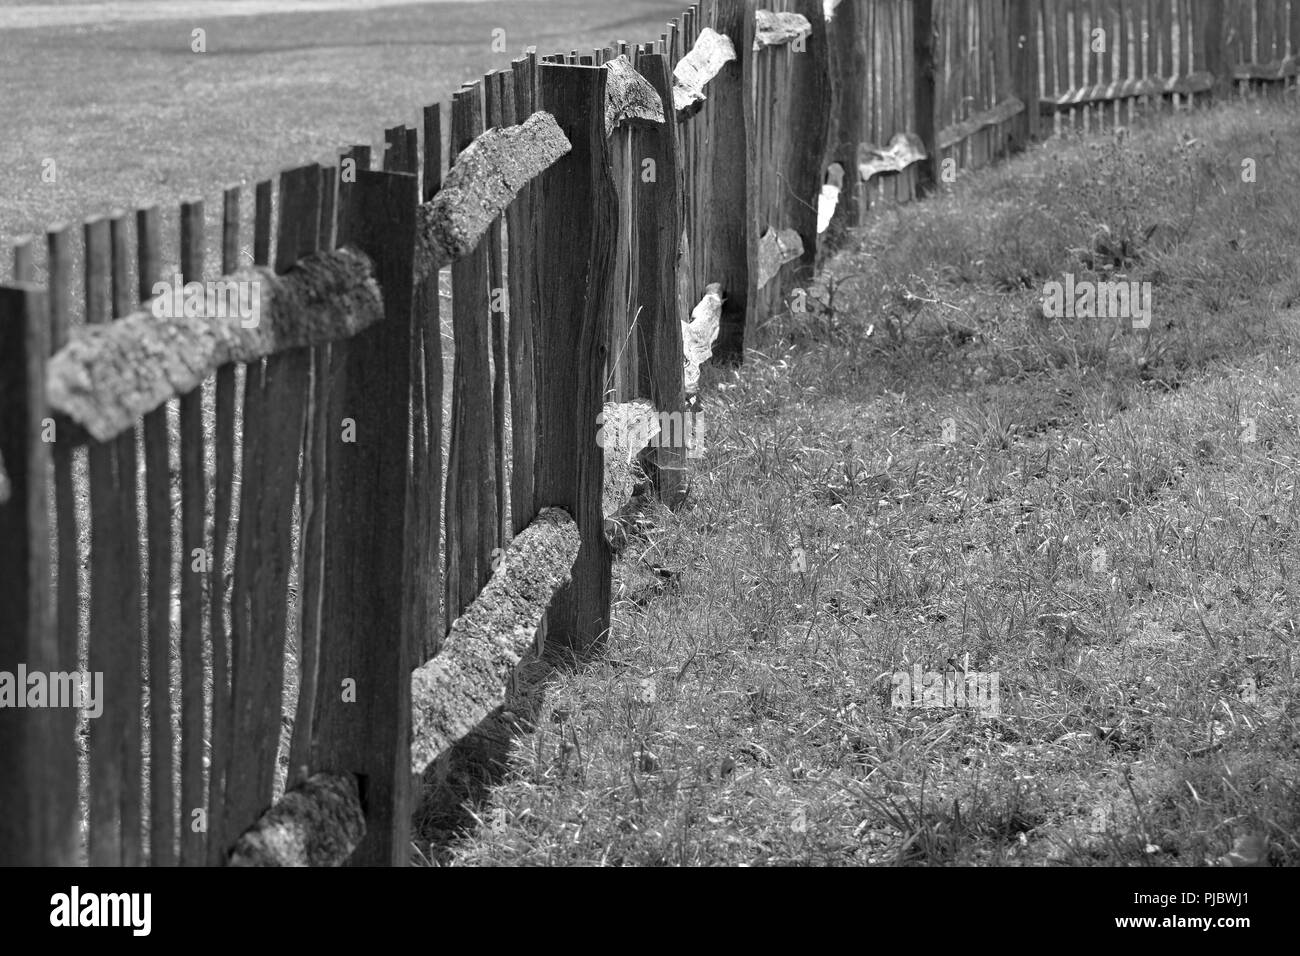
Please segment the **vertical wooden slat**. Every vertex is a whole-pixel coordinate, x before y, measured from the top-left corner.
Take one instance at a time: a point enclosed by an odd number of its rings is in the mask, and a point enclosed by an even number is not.
[[[935,82],[934,19],[933,0],[912,0],[912,11],[914,90],[915,130],[925,147],[927,158],[916,165],[918,195],[932,191],[939,182],[939,157],[936,137],[935,110]]]
[[[1012,149],[1020,151],[1040,137],[1039,101],[1040,95],[1039,72],[1040,63],[1039,52],[1040,32],[1038,18],[1038,3],[1034,0],[1012,0],[1009,21],[1009,40],[1011,56],[1011,86],[1009,92],[1026,104],[1023,116],[1013,121]]]
[[[1205,0],[1203,14],[1202,31],[1205,60],[1203,67],[1215,76],[1214,96],[1223,97],[1231,90],[1231,82],[1229,56],[1226,46],[1226,35],[1223,0]]]
[[[181,488],[181,540],[180,573],[181,743],[180,862],[182,866],[201,866],[205,860],[206,834],[197,822],[205,806],[204,755],[205,731],[203,639],[203,576],[206,572],[205,531],[206,484],[202,386],[180,397],[179,409]],[[180,262],[183,283],[203,282],[205,239],[203,202],[182,203],[180,226],[181,235]]]
[[[1074,35],[1070,25],[1071,12],[1062,5],[1057,5],[1054,10],[1054,21],[1057,71],[1056,90],[1060,96],[1073,88],[1072,69]],[[1059,130],[1073,130],[1074,124],[1075,110],[1058,111]]]
[[[655,177],[651,182],[637,181],[635,214],[638,233],[638,278],[636,289],[640,314],[637,327],[638,349],[645,357],[637,390],[661,412],[668,413],[670,423],[684,411],[681,332],[677,312],[676,269],[681,221],[678,193],[681,183],[676,123],[670,123],[633,131],[633,169],[642,169],[646,159],[654,162]],[[684,435],[661,434],[656,448],[643,458],[658,498],[671,507],[679,503],[686,487]],[[664,55],[642,55],[638,69],[665,102],[671,104],[672,78]],[[820,166],[820,150],[812,160],[814,170]]]
[[[572,145],[571,152],[540,175],[535,184],[538,236],[572,236],[570,243],[545,243],[538,249],[538,270],[547,280],[540,289],[539,314],[547,319],[536,326],[538,418],[536,504],[566,508],[578,524],[581,543],[570,586],[555,598],[548,613],[547,639],[556,638],[577,650],[586,649],[608,633],[611,554],[603,533],[602,492],[604,452],[595,442],[597,415],[601,412],[604,369],[609,347],[609,320],[622,292],[613,286],[613,247],[617,230],[617,197],[612,179],[603,115],[607,72],[544,65],[539,68],[539,107],[551,113]]]
[[[505,446],[506,391],[506,351],[507,291],[503,268],[503,220],[500,216],[489,229],[488,243],[492,366],[493,424],[497,512],[496,523],[498,537],[495,546],[504,549],[510,538],[507,530],[509,525]],[[506,121],[507,109],[513,115],[513,85],[506,87],[506,72],[495,72],[484,79],[486,128],[499,128],[512,124]]]
[[[436,653],[443,633],[437,621],[442,595],[440,540],[442,501],[442,401],[443,379],[442,339],[439,315],[439,275],[435,270],[416,286],[414,304],[413,355],[418,355],[419,365],[411,367],[414,423],[415,491],[413,530],[414,558],[408,562],[413,574],[412,599],[416,603],[411,622],[415,630],[411,646],[411,666],[418,666]],[[440,105],[426,106],[423,113],[424,150],[421,201],[429,202],[441,187],[442,137]]]
[[[176,805],[173,781],[175,738],[172,719],[171,603],[173,574],[171,478],[166,404],[144,416],[143,427],[146,471],[145,482],[148,575],[147,592],[148,680],[150,691],[150,866],[174,866],[176,861]],[[137,256],[140,299],[153,295],[153,284],[162,279],[158,208],[151,207],[137,211]]]
[[[0,286],[0,452],[8,477],[7,493],[0,496],[0,602],[5,618],[0,634],[0,669],[15,675],[22,666],[31,671],[57,671],[60,666],[58,639],[50,597],[51,561],[47,502],[50,449],[42,434],[46,410],[44,372],[50,343],[47,305],[44,293],[32,285]],[[76,777],[67,773],[75,742],[59,707],[23,708],[0,708],[0,841],[0,859],[11,866],[70,865],[74,863],[76,826]]]
[[[534,262],[538,241],[534,231],[534,198],[532,186],[526,183],[507,210],[509,299],[511,312],[509,328],[509,349],[512,456],[511,485],[511,536],[519,534],[535,516],[537,510],[533,494],[534,468],[537,428],[534,324],[537,320],[538,279]],[[536,57],[530,57],[513,62],[515,121],[521,122],[534,111],[535,99]]]
[[[81,631],[81,552],[78,536],[77,501],[73,478],[73,449],[70,443],[59,441],[57,436],[52,448],[57,547],[57,670],[71,671],[79,668],[79,642]],[[74,278],[72,260],[73,232],[60,224],[51,227],[47,234],[47,277],[50,330],[49,343],[51,354],[66,345],[69,337],[71,291]],[[74,742],[78,714],[70,709],[62,709],[55,716],[55,738],[48,757],[50,772],[56,780],[66,782],[51,789],[47,795],[48,811],[54,818],[73,822],[78,816],[78,754]],[[50,861],[71,860],[77,848],[80,828],[69,824],[64,832],[45,834],[50,843]]]
[[[280,738],[289,574],[295,555],[291,540],[291,527],[299,477],[299,462],[310,383],[310,349],[295,349],[247,366],[245,383],[243,467],[232,607],[232,736],[242,744],[227,775],[226,823],[230,836],[247,827],[270,802],[275,781]],[[281,173],[275,268],[280,273],[319,247],[321,178],[320,167],[314,164]],[[259,183],[259,207],[264,193]]]
[[[117,495],[116,443],[92,443],[88,449],[91,514],[91,572],[89,666],[92,673],[103,673],[105,696],[103,715],[89,723],[89,861],[92,866],[120,866],[123,860],[121,827],[123,794],[125,783],[124,752],[128,702],[123,691],[123,670],[132,654],[128,609],[124,601],[129,585],[124,579],[125,557],[123,552],[132,538],[123,526],[121,505]],[[109,222],[97,217],[85,223],[85,312],[87,324],[108,322],[111,260]]]
[[[236,370],[232,362],[216,372],[214,446],[213,537],[209,593],[210,636],[212,651],[212,721],[208,788],[209,838],[206,863],[217,866],[225,849],[225,776],[231,744],[231,710],[229,629],[225,607],[227,556],[233,495]],[[229,275],[239,268],[240,187],[234,186],[223,191],[222,274]]]
[[[339,244],[351,244],[372,258],[384,304],[384,320],[349,340],[333,357],[340,376],[331,403],[336,424],[346,417],[355,427],[354,441],[342,442],[332,435],[330,479],[326,493],[325,582],[320,678],[311,765],[357,775],[366,812],[366,834],[350,858],[350,865],[403,865],[408,861],[410,816],[410,652],[403,622],[408,604],[404,566],[410,509],[408,491],[411,378],[410,350],[414,281],[415,215],[419,197],[417,178],[406,174],[359,172],[355,183],[344,184],[339,202],[346,231],[339,231]]]
[[[712,225],[708,237],[708,282],[720,283],[724,297],[719,333],[713,353],[714,364],[737,364],[743,361],[753,277],[751,265],[758,237],[754,235],[747,142],[752,134],[752,110],[748,108],[748,93],[753,60],[754,20],[752,8],[743,0],[717,0],[714,9],[717,31],[732,39],[738,59],[725,65],[709,86],[710,119],[718,134],[713,146],[710,191]]]
[[[142,828],[141,791],[142,782],[141,721],[142,691],[141,676],[142,650],[141,582],[138,501],[137,430],[132,427],[115,439],[116,493],[121,512],[120,525],[123,536],[121,580],[125,590],[121,597],[124,614],[122,652],[126,658],[120,662],[120,682],[115,692],[123,696],[121,827],[122,866],[139,867],[142,861]],[[118,319],[130,314],[134,303],[128,276],[130,249],[126,214],[116,212],[110,220],[112,317]]]
[[[445,632],[485,584],[491,574],[491,553],[499,538],[495,495],[494,412],[490,356],[489,273],[487,242],[483,240],[475,250],[452,265],[454,354],[452,408],[446,499]],[[458,92],[453,99],[450,149],[456,157],[483,131],[481,84],[476,83]]]
[[[1130,23],[1130,6],[1123,0],[1116,0],[1112,4],[1112,14],[1116,19],[1119,36],[1118,60],[1115,72],[1115,78],[1123,82],[1132,76],[1130,58],[1132,39]],[[1132,113],[1133,101],[1131,97],[1116,104],[1116,123],[1132,123]]]

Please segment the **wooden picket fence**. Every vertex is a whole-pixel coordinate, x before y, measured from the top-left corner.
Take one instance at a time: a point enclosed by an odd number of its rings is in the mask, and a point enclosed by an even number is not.
[[[74,230],[50,229],[44,287],[33,285],[33,246],[15,249],[15,283],[0,287],[0,675],[103,674],[102,713],[80,725],[77,709],[0,703],[0,863],[135,865],[406,863],[414,780],[502,701],[512,669],[539,637],[584,653],[609,629],[611,558],[597,421],[607,403],[645,399],[661,412],[684,413],[682,326],[711,283],[723,291],[715,361],[738,361],[755,325],[781,309],[847,227],[863,224],[873,204],[910,200],[1050,133],[1129,122],[1139,114],[1294,78],[1300,37],[1300,0],[785,0],[759,10],[754,0],[706,0],[689,9],[654,42],[542,57],[532,53],[424,111],[422,127],[389,129],[377,171],[368,146],[353,146],[336,165],[295,168],[253,190],[253,267],[239,263],[246,195],[227,189],[215,218],[197,201],[180,207],[180,282],[226,278],[243,284],[260,316],[156,315],[150,304],[164,259],[156,207],[84,223],[84,327],[72,328]],[[673,505],[686,488],[687,448],[668,440],[642,455],[656,495]],[[453,353],[450,421],[445,422],[439,273],[450,268]],[[210,217],[220,231],[220,266],[203,261]],[[817,227],[828,180],[839,187],[829,227]],[[282,784],[282,726],[293,716]]]

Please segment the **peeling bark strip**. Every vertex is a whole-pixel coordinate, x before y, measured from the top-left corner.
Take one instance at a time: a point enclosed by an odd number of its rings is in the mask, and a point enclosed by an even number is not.
[[[416,278],[420,278],[470,253],[492,224],[505,210],[523,186],[571,150],[571,145],[550,114],[538,111],[519,126],[490,130],[480,135],[458,156],[441,189],[431,202],[420,206],[417,222]]]
[[[673,107],[680,121],[699,111],[705,99],[703,87],[715,77],[725,64],[737,58],[735,48],[730,38],[706,26],[701,31],[692,49],[674,67]]]
[[[227,865],[238,867],[274,866],[299,867],[323,867],[340,866],[346,861],[365,833],[365,821],[355,777],[349,774],[317,773],[290,790],[236,841],[229,854]]]
[[[779,232],[769,226],[768,231],[761,237],[758,252],[757,288],[761,289],[777,274],[784,263],[800,258],[804,251],[802,240],[798,232],[792,229],[786,229]]]
[[[1026,109],[1023,101],[1013,96],[1004,100],[991,109],[977,114],[962,122],[948,127],[940,131],[937,137],[938,146],[941,151],[956,145],[965,139],[982,129],[1000,124],[1022,113]]]
[[[249,362],[285,350],[349,337],[382,318],[382,303],[369,258],[354,250],[346,249],[301,259],[289,272],[278,276],[266,267],[245,267],[225,281],[254,283],[260,310],[257,327],[243,328],[239,316],[158,318],[144,309],[116,322],[85,326],[47,364],[47,398],[52,409],[73,419],[98,441],[108,441],[173,396],[187,393],[228,362]]]
[[[610,75],[607,81],[605,99],[605,123],[606,135],[612,135],[615,128],[621,124],[632,126],[650,126],[663,124],[665,120],[663,102],[649,82],[636,71],[625,55],[621,55],[603,64]]]
[[[869,144],[858,144],[858,168],[861,181],[866,182],[876,175],[885,172],[898,172],[928,156],[921,138],[913,133],[895,133],[888,147],[882,148]]]
[[[812,31],[812,27],[808,19],[801,14],[789,12],[775,12],[767,10],[757,10],[756,15],[756,32],[753,48],[756,51],[768,46],[775,46],[790,43],[801,37],[807,37]]]
[[[412,726],[411,764],[413,773],[421,774],[429,763],[471,731],[492,710],[504,701],[507,683],[514,668],[533,644],[534,638],[556,591],[568,583],[580,543],[577,525],[563,509],[544,508],[526,530],[516,536],[486,586],[453,625],[438,655],[411,674]]]

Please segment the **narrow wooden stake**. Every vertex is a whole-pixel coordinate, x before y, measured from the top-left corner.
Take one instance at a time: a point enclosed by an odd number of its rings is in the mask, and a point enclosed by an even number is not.
[[[50,447],[42,436],[45,412],[44,367],[49,350],[49,327],[45,295],[33,285],[0,286],[0,452],[8,477],[8,486],[0,497],[0,607],[4,607],[4,627],[0,629],[0,669],[15,675],[22,666],[31,671],[54,671],[60,668],[58,638],[50,598],[51,561],[47,503]],[[69,753],[75,757],[75,741],[61,715],[68,707],[0,708],[0,841],[0,860],[11,865],[29,866],[74,865],[77,827],[75,771],[69,776]]]

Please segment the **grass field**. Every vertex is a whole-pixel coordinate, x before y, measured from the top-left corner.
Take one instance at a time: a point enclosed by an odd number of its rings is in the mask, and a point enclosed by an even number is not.
[[[447,101],[461,83],[509,65],[530,44],[542,53],[656,38],[681,4],[635,0],[610,5],[586,0],[509,0],[500,3],[446,2],[365,10],[0,30],[0,157],[7,191],[0,205],[0,247],[7,251],[18,236],[41,232],[52,222],[78,223],[86,216],[157,203],[164,214],[164,249],[177,249],[175,205],[182,199],[205,198],[210,222],[215,223],[222,187],[242,183],[251,207],[251,184],[297,164],[334,161],[340,150],[354,143],[383,143],[382,129],[401,122],[417,123],[421,106]],[[205,28],[207,53],[191,52],[191,30]],[[494,29],[505,30],[506,53],[492,50]],[[212,241],[207,259],[216,266],[219,246]],[[42,176],[53,162],[54,183]],[[43,245],[36,258],[43,278]]]
[[[533,661],[514,699],[466,754],[501,758],[508,770],[430,802],[422,822],[425,857],[458,864],[914,864],[1207,865],[1238,849],[1240,859],[1294,865],[1300,860],[1297,620],[1300,517],[1300,281],[1296,274],[1300,129],[1291,100],[1167,118],[1129,138],[1058,142],[959,181],[944,198],[877,214],[874,226],[814,285],[808,313],[776,317],[761,335],[762,349],[737,373],[705,372],[708,455],[695,471],[691,508],[658,524],[617,566],[615,621],[607,649],[591,662]],[[1067,272],[1095,279],[1105,248],[1128,238],[1130,256],[1109,265],[1153,286],[1154,315],[1149,335],[1114,320],[1043,318],[1042,284]],[[890,675],[914,666],[941,672],[949,661],[1000,677],[1001,716],[890,706]],[[1241,159],[1258,160],[1258,182],[1242,182]]]

